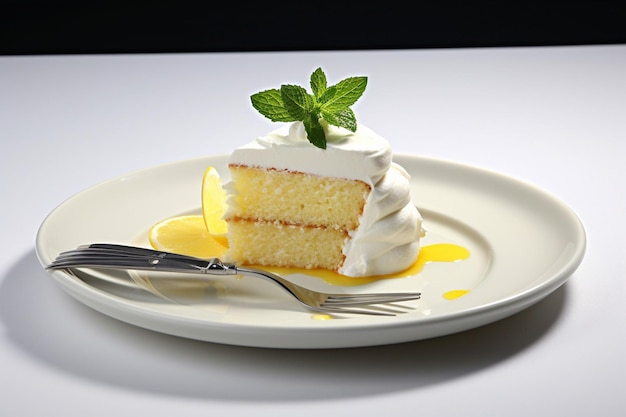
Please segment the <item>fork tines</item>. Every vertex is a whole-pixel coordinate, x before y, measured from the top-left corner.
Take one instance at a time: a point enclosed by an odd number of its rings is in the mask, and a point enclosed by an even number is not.
[[[422,293],[416,292],[414,293],[381,293],[359,294],[338,294],[329,296],[323,304],[325,306],[329,306],[333,305],[337,306],[350,305],[362,305],[383,304],[399,302],[419,299]]]

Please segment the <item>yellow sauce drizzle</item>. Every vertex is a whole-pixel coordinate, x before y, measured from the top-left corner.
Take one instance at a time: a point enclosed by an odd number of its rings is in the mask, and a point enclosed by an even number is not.
[[[314,320],[318,320],[322,321],[327,320],[331,320],[334,318],[330,315],[324,314],[316,314],[311,317]]]
[[[384,279],[397,278],[403,278],[419,274],[426,264],[433,262],[457,262],[467,259],[470,255],[469,250],[461,246],[448,243],[437,243],[421,247],[418,257],[413,265],[401,272],[385,275],[362,277],[347,277],[332,271],[317,269],[312,270],[299,268],[291,268],[256,266],[261,269],[282,275],[303,274],[319,278],[332,285],[345,286],[358,286]],[[228,241],[220,241],[218,245],[215,237],[207,233],[203,222],[196,221],[170,232],[172,236],[165,236],[170,238],[172,243],[189,241],[189,235],[194,236],[197,244],[204,249],[201,257],[221,257],[227,249]],[[470,290],[457,289],[448,291],[442,295],[445,300],[454,300],[467,294]],[[311,319],[318,320],[331,320],[332,316],[324,314],[314,314]],[[174,247],[155,247],[156,249],[176,251]],[[196,253],[188,253],[195,256],[201,256]],[[185,253],[179,249],[179,253]]]
[[[459,289],[455,290],[452,290],[447,292],[443,294],[443,298],[447,299],[448,300],[453,300],[461,297],[469,293],[469,290],[466,290]]]
[[[470,254],[469,250],[461,246],[447,243],[439,243],[422,246],[415,263],[403,271],[391,274],[365,277],[347,277],[332,271],[318,269],[314,270],[299,268],[292,268],[257,266],[262,269],[284,275],[300,273],[317,277],[330,284],[344,286],[356,286],[370,283],[383,279],[409,277],[421,272],[425,264],[432,262],[457,262],[468,258]],[[168,250],[174,252],[207,258],[216,257],[221,258],[228,248],[228,241],[221,236],[214,236],[207,232],[201,215],[192,215],[190,216],[182,216],[196,221],[181,222],[174,228],[167,230],[163,229],[159,239],[160,246],[151,238],[150,245],[159,250]],[[201,252],[189,252],[196,249],[201,247]],[[194,242],[194,245],[190,246],[189,241]]]
[[[287,275],[297,273],[305,274],[319,278],[332,285],[349,286],[356,286],[371,283],[382,279],[401,278],[415,275],[422,271],[425,264],[432,262],[457,262],[468,258],[470,254],[469,250],[459,245],[443,243],[427,245],[422,247],[415,263],[406,270],[396,273],[384,275],[363,277],[350,277],[344,276],[332,271],[315,269],[315,270],[302,269],[298,268],[259,267],[267,271],[283,275]]]

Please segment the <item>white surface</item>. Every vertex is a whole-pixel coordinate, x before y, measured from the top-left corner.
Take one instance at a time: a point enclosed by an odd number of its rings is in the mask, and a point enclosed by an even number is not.
[[[622,416],[625,410],[622,399],[626,344],[626,290],[623,235],[626,228],[623,183],[626,173],[626,46],[309,53],[21,57],[0,57],[0,116],[3,237],[0,291],[2,415],[40,416],[50,414],[72,416],[148,415],[153,416],[224,414],[282,416],[405,414],[410,411],[429,416],[542,415],[565,416]],[[188,340],[140,329],[96,313],[65,294],[39,265],[34,252],[35,233],[46,215],[64,199],[94,184],[126,172],[201,155],[221,154],[275,127],[250,108],[248,95],[283,82],[307,83],[309,73],[320,65],[332,82],[350,75],[366,74],[371,78],[366,93],[355,107],[358,119],[390,140],[396,152],[432,156],[485,167],[523,179],[553,193],[576,211],[586,227],[589,242],[583,263],[565,285],[538,304],[510,318],[471,331],[430,340],[390,346],[339,350],[293,351],[235,347]]]
[[[125,322],[164,333],[200,340],[244,346],[279,348],[338,348],[372,346],[412,341],[450,334],[484,325],[517,313],[549,295],[564,283],[581,262],[586,244],[585,232],[576,214],[562,202],[540,189],[493,172],[437,159],[397,154],[395,159],[410,173],[412,194],[420,196],[419,203],[428,231],[422,242],[424,250],[432,244],[453,244],[469,250],[469,258],[459,262],[426,264],[419,273],[396,279],[387,279],[357,286],[338,287],[306,274],[290,274],[287,278],[306,287],[325,292],[422,292],[421,300],[403,303],[402,314],[392,317],[338,315],[331,320],[315,320],[316,314],[301,307],[281,291],[261,280],[231,277],[208,277],[203,280],[168,277],[158,274],[112,271],[54,271],[53,275],[67,292],[88,306]],[[211,156],[176,162],[126,174],[94,186],[68,199],[47,216],[37,235],[36,252],[44,268],[61,253],[87,243],[115,243],[149,247],[148,232],[152,225],[168,217],[201,212],[199,192],[203,173],[209,165],[222,172],[222,178],[228,181],[227,156]],[[443,294],[459,289],[470,292],[461,298],[448,301]],[[144,294],[133,286],[133,281],[153,294]],[[98,213],[98,222],[92,220],[92,213]]]

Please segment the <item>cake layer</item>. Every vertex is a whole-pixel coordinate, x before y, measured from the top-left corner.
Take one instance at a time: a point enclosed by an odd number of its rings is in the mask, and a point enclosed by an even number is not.
[[[289,224],[311,226],[321,226],[341,230],[352,230],[357,228],[370,188],[367,184],[360,181],[331,178],[281,170],[257,168],[231,165],[230,169],[233,187],[228,203],[229,209],[226,218],[258,219],[267,222],[278,221]]]
[[[240,264],[255,265],[266,265],[312,269],[320,268],[336,271],[343,262],[342,248],[347,236],[344,232],[323,228],[294,226],[277,223],[257,223],[238,219],[229,222],[229,241],[230,249],[226,259]]]
[[[420,248],[420,239],[423,235],[422,218],[411,197],[410,177],[406,170],[392,161],[391,148],[386,140],[361,124],[354,133],[330,125],[324,126],[327,142],[326,150],[315,147],[308,142],[302,122],[293,122],[234,150],[229,160],[231,179],[225,186],[229,197],[226,218],[229,223],[228,239],[231,243],[230,258],[236,260],[240,257],[247,262],[269,265],[285,265],[288,259],[260,261],[276,257],[282,258],[287,251],[295,259],[305,258],[326,259],[332,251],[332,266],[316,266],[336,271],[341,274],[355,277],[387,274],[405,269],[415,262]],[[293,233],[286,238],[268,226],[263,229],[273,239],[279,239],[274,246],[266,247],[261,232],[255,232],[252,225],[245,229],[234,223],[238,219],[275,221],[280,224],[326,224],[315,241],[324,241],[324,233],[344,227],[344,235],[318,246],[311,244],[303,237],[295,238]],[[252,260],[244,255],[245,247],[258,252],[259,259]],[[337,219],[351,211],[350,221],[344,224]],[[250,168],[268,171],[257,177]],[[300,243],[299,239],[305,239],[306,246]],[[249,213],[256,212],[254,216],[245,213],[251,207]]]

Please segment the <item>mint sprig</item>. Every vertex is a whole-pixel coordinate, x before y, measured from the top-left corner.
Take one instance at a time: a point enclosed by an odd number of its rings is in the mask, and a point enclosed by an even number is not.
[[[317,68],[310,77],[310,86],[313,94],[309,94],[306,89],[300,86],[287,84],[281,85],[280,89],[272,89],[259,92],[251,96],[252,106],[264,116],[275,122],[285,122],[302,121],[309,141],[318,148],[326,149],[326,139],[323,127],[320,121],[324,120],[329,124],[344,128],[355,133],[357,126],[357,122],[354,113],[350,108],[362,95],[367,85],[367,77],[363,76],[349,77],[332,86],[328,86],[326,76],[321,68]]]

